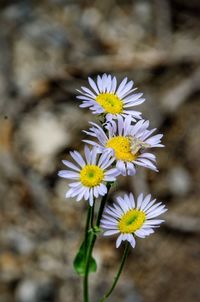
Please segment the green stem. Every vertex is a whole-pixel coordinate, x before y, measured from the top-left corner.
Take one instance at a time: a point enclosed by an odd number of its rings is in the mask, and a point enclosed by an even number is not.
[[[85,230],[85,235],[88,231],[89,229],[90,221],[92,212],[92,208],[89,204],[88,206],[87,217],[86,221]]]
[[[84,296],[84,302],[89,302],[89,298],[88,285],[89,266],[90,261],[92,253],[92,252],[96,238],[96,234],[92,233],[90,236],[89,246],[88,244],[87,248],[86,261],[85,273],[83,282]]]
[[[84,298],[84,302],[89,302],[89,297],[88,284],[89,270],[89,266],[92,253],[95,242],[97,237],[96,233],[91,233],[87,247],[86,258],[86,262],[84,278],[83,283]],[[107,199],[108,195],[111,185],[110,183],[107,183],[107,194],[103,196],[100,206],[97,218],[96,226],[99,227],[101,219],[103,212]]]
[[[100,225],[101,218],[104,210],[104,209],[107,199],[108,194],[111,187],[111,184],[109,183],[107,183],[107,194],[103,196],[100,206],[97,218],[96,225],[98,228]]]
[[[94,216],[95,202],[95,198],[94,201],[92,208],[91,215],[91,227],[93,230],[94,226]]]
[[[127,240],[125,247],[123,256],[118,270],[115,276],[113,283],[111,287],[108,291],[103,297],[100,301],[101,302],[103,302],[110,296],[114,289],[117,283],[123,269],[125,262],[125,261],[127,257],[130,245],[128,241]]]
[[[90,226],[91,218],[92,214],[92,210],[93,211],[91,206],[89,205],[88,204],[88,209],[86,221],[85,230],[85,255],[86,257],[87,247],[88,237],[88,233]]]

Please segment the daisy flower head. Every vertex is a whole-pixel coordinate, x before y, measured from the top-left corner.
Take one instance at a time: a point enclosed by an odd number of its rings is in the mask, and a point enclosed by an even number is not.
[[[132,81],[128,81],[127,77],[123,79],[119,86],[117,84],[117,80],[115,76],[112,77],[110,74],[103,74],[103,76],[97,76],[97,80],[96,84],[95,81],[89,77],[88,80],[90,88],[85,87],[81,87],[82,90],[76,90],[81,94],[76,97],[82,100],[80,107],[84,108],[89,107],[93,114],[105,114],[107,121],[120,115],[125,116],[130,115],[133,120],[140,119],[141,112],[136,111],[132,108],[137,105],[141,104],[146,100],[140,97],[144,94],[140,93],[132,93],[138,88],[133,88],[134,82]]]
[[[63,160],[63,164],[71,170],[62,170],[57,174],[61,177],[72,180],[72,181],[69,185],[70,189],[66,192],[66,198],[76,197],[76,201],[80,201],[82,199],[88,200],[90,205],[93,206],[94,198],[98,198],[100,196],[104,196],[107,192],[106,182],[114,182],[119,174],[116,168],[112,168],[111,166],[114,160],[112,157],[105,153],[100,155],[96,147],[91,150],[86,146],[85,147],[84,152],[85,156],[85,160],[80,153],[76,151],[70,152],[71,157],[75,160],[75,164],[67,160]]]
[[[124,119],[120,116],[115,120],[107,122],[105,127],[107,131],[107,134],[98,124],[91,122],[89,123],[93,126],[87,131],[83,131],[87,134],[98,139],[98,143],[91,140],[83,140],[87,143],[95,146],[99,148],[100,152],[110,152],[116,161],[116,167],[122,175],[134,175],[136,172],[135,166],[137,165],[145,167],[155,171],[158,171],[155,165],[156,157],[151,153],[148,150],[155,147],[164,147],[160,143],[163,135],[159,134],[151,136],[156,129],[148,130],[149,125],[149,121],[141,120],[136,123],[132,126],[132,121],[130,116],[128,116]]]
[[[116,247],[118,248],[122,241],[129,241],[132,247],[134,248],[136,244],[135,237],[145,238],[154,232],[154,228],[158,228],[164,220],[156,219],[153,219],[167,211],[166,207],[160,202],[156,204],[156,199],[152,200],[150,194],[145,197],[141,193],[136,200],[131,192],[129,195],[125,194],[123,198],[118,196],[115,201],[118,201],[111,206],[106,206],[101,222],[101,226],[104,231],[104,236],[107,236],[115,234],[119,234],[116,243]]]

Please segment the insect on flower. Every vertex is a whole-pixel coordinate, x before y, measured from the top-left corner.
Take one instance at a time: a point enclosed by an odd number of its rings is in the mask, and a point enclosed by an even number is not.
[[[113,120],[106,123],[105,128],[107,129],[107,133],[105,133],[104,129],[100,126],[95,123],[89,123],[93,126],[89,130],[84,132],[89,135],[96,138],[99,142],[95,142],[91,140],[83,140],[87,143],[97,147],[101,152],[110,152],[115,159],[116,163],[116,167],[122,175],[134,175],[136,172],[135,166],[137,165],[145,167],[155,171],[158,171],[155,165],[156,158],[153,154],[148,151],[148,149],[158,147],[164,147],[160,142],[163,135],[159,134],[151,136],[156,129],[148,130],[149,125],[149,121],[141,120],[136,123],[132,125],[131,117],[127,116],[124,120],[120,115],[116,120]]]
[[[130,146],[131,152],[133,155],[137,154],[139,150],[142,151],[143,151],[148,148],[151,148],[151,145],[147,143],[144,142],[136,137],[128,136],[128,138],[130,141]]]

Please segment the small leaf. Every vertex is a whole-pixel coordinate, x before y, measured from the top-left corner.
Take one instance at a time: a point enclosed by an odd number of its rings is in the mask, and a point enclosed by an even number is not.
[[[84,276],[85,274],[86,257],[85,253],[86,253],[85,241],[83,241],[78,252],[75,257],[73,264],[74,268],[77,273],[78,274]],[[97,265],[95,259],[92,257],[91,256],[89,268],[89,272],[96,272],[97,268]]]

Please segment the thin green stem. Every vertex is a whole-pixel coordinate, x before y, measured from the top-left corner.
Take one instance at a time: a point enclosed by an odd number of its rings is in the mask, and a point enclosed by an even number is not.
[[[90,240],[87,248],[86,261],[85,273],[83,282],[84,296],[84,302],[89,302],[89,298],[88,283],[89,267],[91,257],[92,253],[92,252],[96,238],[96,236],[93,232],[90,236]]]
[[[86,222],[85,229],[85,234],[88,232],[90,224],[91,216],[92,212],[92,208],[89,204],[88,207]]]
[[[94,228],[94,216],[95,202],[95,198],[94,201],[92,208],[91,217],[91,228]]]
[[[107,194],[103,196],[100,206],[97,218],[96,225],[98,228],[100,225],[100,223],[101,219],[104,209],[107,199],[109,191],[111,187],[111,184],[109,183],[107,183]]]
[[[114,289],[117,283],[123,269],[128,253],[130,245],[128,241],[127,240],[125,247],[123,256],[118,270],[114,278],[114,280],[111,287],[110,288],[100,301],[101,302],[103,302],[110,296]]]
[[[88,285],[89,269],[90,261],[93,249],[97,236],[97,234],[93,232],[90,236],[89,238],[89,242],[87,246],[86,257],[86,262],[84,278],[83,283],[84,298],[84,302],[89,302],[89,296]],[[97,217],[96,226],[99,227],[101,219],[103,212],[107,199],[108,195],[111,185],[110,183],[107,183],[107,194],[103,196],[99,209],[98,215]]]
[[[88,206],[88,209],[86,221],[85,230],[85,257],[86,255],[87,247],[88,237],[88,233],[90,226],[91,219],[92,213],[92,208],[89,204]]]

